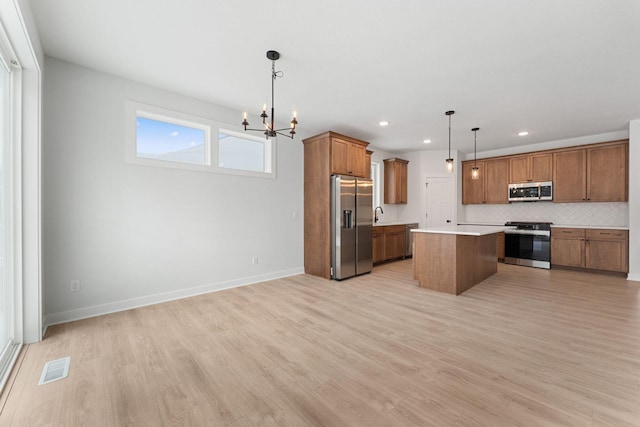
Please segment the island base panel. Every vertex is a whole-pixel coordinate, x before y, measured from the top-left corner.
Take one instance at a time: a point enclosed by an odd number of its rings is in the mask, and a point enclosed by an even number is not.
[[[420,233],[414,236],[415,253],[413,258],[414,264],[414,278],[419,281],[419,286],[425,288],[457,295],[476,285],[497,272],[496,239],[495,234],[480,236],[475,236],[431,233]]]

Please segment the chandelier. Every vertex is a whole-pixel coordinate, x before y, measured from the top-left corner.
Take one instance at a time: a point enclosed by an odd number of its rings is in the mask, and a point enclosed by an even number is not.
[[[290,127],[278,129],[275,128],[274,97],[274,84],[277,77],[283,77],[283,71],[275,71],[275,62],[279,59],[280,55],[278,51],[270,50],[266,54],[267,58],[272,61],[272,69],[271,74],[272,78],[271,87],[271,116],[267,115],[267,107],[266,102],[263,106],[262,114],[260,116],[262,119],[263,128],[257,129],[248,128],[249,124],[247,120],[247,112],[243,112],[243,120],[242,124],[245,131],[256,131],[263,132],[266,138],[275,137],[278,135],[284,136],[293,139],[295,134],[295,128],[298,123],[297,118],[297,114],[294,110],[292,119],[290,122]],[[289,132],[287,134],[282,132]]]

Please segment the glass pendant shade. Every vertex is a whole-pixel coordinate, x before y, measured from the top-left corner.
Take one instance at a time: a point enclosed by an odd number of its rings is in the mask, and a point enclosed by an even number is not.
[[[452,173],[454,168],[453,169],[454,163],[454,159],[450,158],[446,159],[446,168],[448,173]]]
[[[445,112],[446,117],[447,115],[449,120],[448,139],[448,146],[449,154],[447,159],[446,160],[446,165],[447,173],[453,173],[454,167],[454,160],[451,156],[451,116],[456,113],[452,110]]]
[[[477,160],[477,132],[480,128],[476,127],[471,129],[472,132],[474,132],[474,166],[472,169],[472,179],[475,180],[479,179],[479,169],[476,162]]]

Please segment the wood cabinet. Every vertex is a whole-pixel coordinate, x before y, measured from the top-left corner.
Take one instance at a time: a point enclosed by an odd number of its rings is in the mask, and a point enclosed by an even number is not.
[[[551,243],[551,264],[557,266],[565,266],[624,273],[628,272],[628,230],[605,229],[563,228],[552,228]]]
[[[472,160],[462,162],[462,204],[475,204],[508,203],[508,183],[540,182],[553,181],[553,201],[561,203],[580,202],[620,202],[628,200],[628,140],[622,140],[576,147],[551,150],[519,155],[481,159],[476,162]],[[480,179],[474,181],[471,176],[472,167],[477,163]]]
[[[619,202],[628,200],[628,143],[625,141],[584,148],[555,152],[553,158],[554,202],[583,202],[587,201],[600,202]]]
[[[584,259],[585,235],[585,229],[571,228],[552,228],[551,243],[551,264],[554,265],[576,267],[585,267]]]
[[[366,160],[365,158],[366,168],[364,178],[371,179],[371,163],[373,151],[369,150],[366,150]]]
[[[551,181],[553,177],[552,168],[552,153],[542,153],[540,154],[533,154],[509,157],[509,183],[540,182]]]
[[[384,159],[384,204],[407,204],[407,183],[408,161],[396,158]]]
[[[508,181],[509,177],[508,172],[508,158],[498,158],[489,160],[475,161],[467,161],[462,163],[462,204],[493,204],[508,203]],[[475,180],[472,177],[472,168],[477,165],[479,172],[479,178]]]
[[[622,272],[628,272],[628,231],[624,230],[596,229],[586,229],[585,257],[585,267],[591,269]]]
[[[597,202],[606,201],[613,202],[628,201],[628,169],[627,165],[628,151],[628,143],[619,143],[608,146],[596,147],[587,149],[587,161],[586,192],[587,200]]]
[[[367,143],[360,141],[337,136],[334,134],[331,138],[331,173],[337,175],[346,175],[364,178],[367,174],[366,149]]]
[[[406,230],[404,225],[395,225],[393,226],[379,226],[373,227],[373,264],[394,259],[405,257]]]
[[[480,204],[484,203],[484,179],[482,179],[485,174],[484,161],[469,161],[465,162],[462,162],[462,204]],[[479,173],[479,178],[474,180],[472,177],[472,169],[474,165],[478,167]]]
[[[343,174],[361,177],[365,177],[370,167],[367,163],[366,150],[368,143],[343,135],[332,132],[326,132],[303,140],[304,148],[304,261],[305,273],[329,279],[331,278],[330,192],[331,174]]]
[[[485,189],[485,203],[493,204],[508,203],[508,160],[500,158],[502,159],[488,160],[484,161],[485,173],[485,181],[484,185]]]

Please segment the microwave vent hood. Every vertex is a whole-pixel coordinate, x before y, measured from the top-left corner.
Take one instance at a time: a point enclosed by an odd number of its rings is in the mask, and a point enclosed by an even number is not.
[[[553,186],[551,181],[545,182],[538,182],[511,184],[508,185],[508,198],[509,202],[520,201],[525,201],[529,202],[534,201],[553,201]]]

